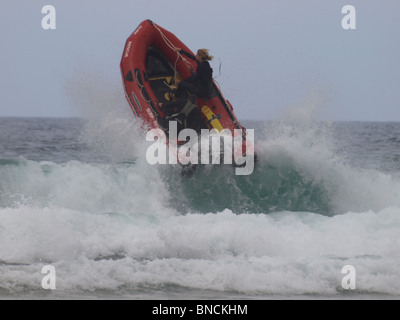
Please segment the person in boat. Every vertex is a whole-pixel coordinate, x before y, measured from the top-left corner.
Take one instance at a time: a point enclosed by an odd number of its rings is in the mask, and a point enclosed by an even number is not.
[[[197,98],[194,94],[188,95],[185,91],[178,92],[178,90],[169,92],[169,101],[164,103],[158,103],[159,108],[164,111],[165,115],[165,120],[170,121],[177,121],[178,127],[178,132],[184,129],[188,128],[193,129],[200,134],[202,128],[206,128],[203,121],[201,117],[201,112],[195,103]]]
[[[196,73],[184,80],[179,83],[177,89],[179,94],[183,91],[188,91],[200,98],[205,100],[209,96],[211,91],[213,70],[209,63],[213,58],[213,56],[209,55],[208,49],[198,49],[196,56],[194,56],[188,52],[178,48],[176,49],[180,54],[184,55],[193,60],[197,63]]]

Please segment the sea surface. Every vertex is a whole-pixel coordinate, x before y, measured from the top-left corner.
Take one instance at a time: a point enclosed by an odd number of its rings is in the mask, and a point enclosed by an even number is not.
[[[134,117],[99,117],[91,119],[0,118],[0,299],[293,299],[400,299],[400,123],[366,122],[327,122],[304,118],[261,122],[247,121],[245,127],[255,129],[257,161],[253,174],[239,177],[230,165],[200,165],[191,176],[183,176],[179,166],[147,164],[145,154],[149,145]],[[44,289],[41,283],[47,275],[42,268],[51,265],[55,271],[55,289]],[[349,265],[353,267],[351,274],[342,269]],[[355,285],[354,289],[345,288],[351,282]]]

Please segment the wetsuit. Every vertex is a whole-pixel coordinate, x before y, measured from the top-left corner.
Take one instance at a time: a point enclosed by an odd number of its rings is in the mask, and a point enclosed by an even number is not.
[[[184,89],[196,95],[202,99],[206,99],[209,95],[211,90],[212,80],[212,75],[213,71],[208,61],[198,62],[195,56],[181,49],[180,53],[185,55],[189,58],[197,62],[196,74],[184,80],[179,84],[178,91],[180,94]]]

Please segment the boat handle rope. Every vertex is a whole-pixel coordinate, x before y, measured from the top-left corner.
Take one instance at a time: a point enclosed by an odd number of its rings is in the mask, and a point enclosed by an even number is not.
[[[152,24],[159,32],[162,38],[169,48],[170,48],[177,53],[177,57],[175,61],[174,68],[174,82],[176,79],[176,72],[177,74],[176,67],[177,63],[179,59],[179,57],[181,57],[183,62],[185,63],[189,70],[191,70],[191,65],[180,53],[170,40],[168,38],[160,29],[154,22]]]

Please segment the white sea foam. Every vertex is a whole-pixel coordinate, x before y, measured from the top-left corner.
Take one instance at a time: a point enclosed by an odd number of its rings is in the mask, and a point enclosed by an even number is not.
[[[264,128],[263,139],[258,142],[257,149],[264,162],[277,167],[288,166],[300,174],[304,182],[308,182],[313,185],[322,185],[329,199],[330,205],[336,214],[351,211],[365,211],[370,210],[379,211],[389,206],[400,206],[400,182],[396,174],[381,172],[375,169],[355,167],[349,163],[344,155],[338,151],[344,143],[333,136],[333,124],[328,122],[322,122],[315,119],[318,108],[311,102],[303,108],[298,108],[286,113],[284,119],[275,122]]]
[[[154,289],[172,285],[197,290],[210,290],[251,295],[294,295],[298,294],[335,295],[345,291],[341,288],[341,270],[344,265],[353,265],[357,272],[357,293],[375,293],[400,295],[400,273],[397,267],[400,259],[400,239],[398,231],[400,224],[400,207],[391,207],[378,212],[348,213],[331,217],[310,213],[281,212],[269,215],[235,215],[228,210],[214,214],[202,214],[159,216],[132,214],[97,214],[57,208],[35,208],[22,206],[18,208],[0,209],[1,266],[0,283],[2,288],[17,293],[28,286],[31,290],[39,289],[41,266],[51,263],[57,270],[57,291],[66,295],[83,291],[110,290],[121,294],[127,290]]]

